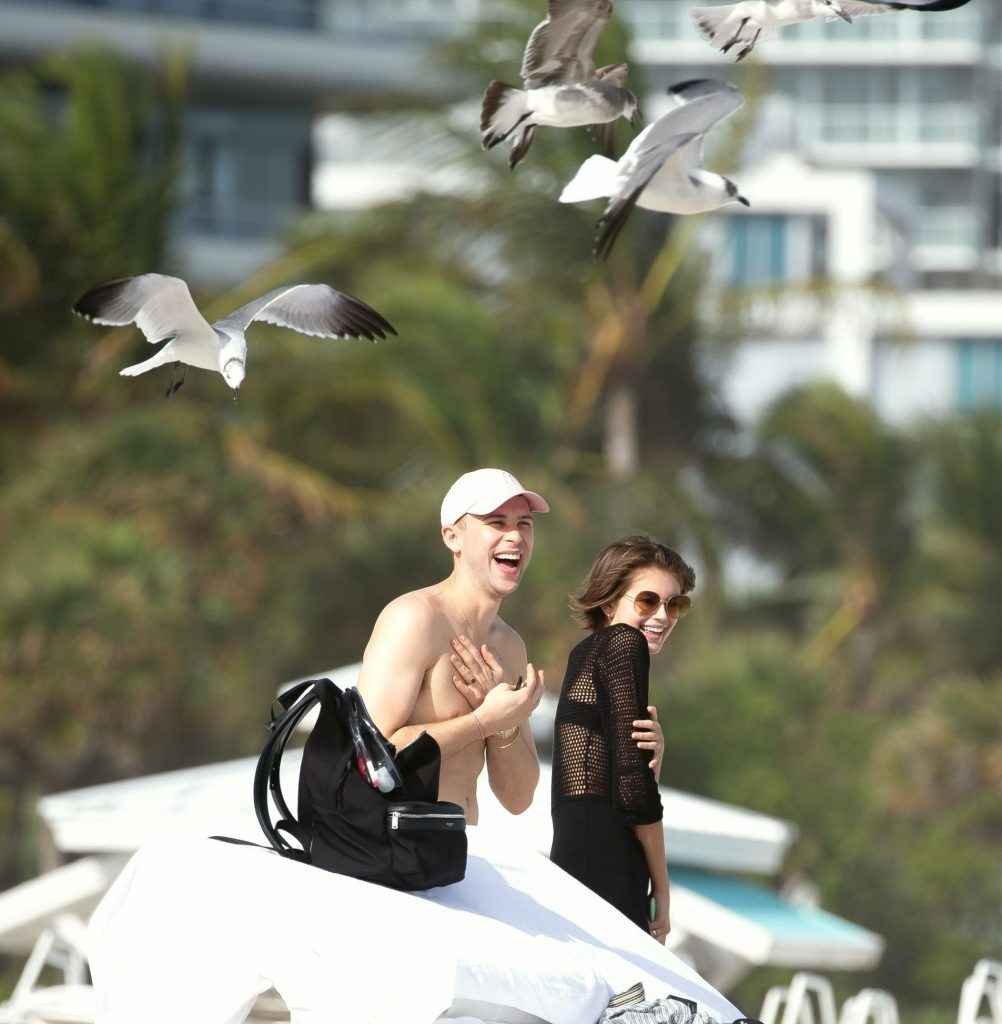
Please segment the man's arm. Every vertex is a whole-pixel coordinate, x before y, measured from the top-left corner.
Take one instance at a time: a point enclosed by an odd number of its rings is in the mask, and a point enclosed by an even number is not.
[[[443,757],[456,753],[472,743],[482,741],[481,727],[471,713],[443,721],[408,725],[426,673],[434,663],[436,654],[428,649],[428,636],[434,624],[434,613],[417,594],[408,594],[391,602],[378,617],[364,654],[358,686],[373,720],[384,735],[400,750],[427,731],[438,743]]]
[[[539,778],[539,764],[530,722],[531,713],[538,703],[538,698],[528,707],[526,717],[518,722],[518,733],[515,738],[492,735],[487,742],[487,765],[489,781],[492,791],[502,805],[512,814],[521,814],[530,806]],[[521,639],[516,636],[517,646],[513,650],[511,660],[506,659],[506,663],[515,665],[513,679],[521,675],[526,682],[526,688],[538,689],[540,699],[542,695],[543,672],[537,674],[533,666],[527,664],[527,655]]]

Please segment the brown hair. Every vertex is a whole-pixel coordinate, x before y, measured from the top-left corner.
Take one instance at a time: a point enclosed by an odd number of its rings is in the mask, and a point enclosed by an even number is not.
[[[620,598],[625,592],[632,574],[638,570],[650,567],[662,568],[676,576],[683,594],[692,590],[695,584],[695,572],[676,551],[645,535],[632,535],[611,543],[598,555],[581,587],[570,598],[570,606],[577,620],[586,628],[594,631],[607,625],[607,617],[604,607]]]

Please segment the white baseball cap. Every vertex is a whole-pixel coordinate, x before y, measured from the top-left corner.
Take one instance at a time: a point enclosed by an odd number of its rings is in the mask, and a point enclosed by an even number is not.
[[[536,492],[526,490],[514,476],[506,471],[494,468],[483,468],[463,474],[457,479],[444,497],[441,507],[441,526],[453,525],[463,516],[469,513],[483,515],[494,511],[513,497],[523,496],[527,499],[531,512],[548,512],[550,507],[546,500]]]

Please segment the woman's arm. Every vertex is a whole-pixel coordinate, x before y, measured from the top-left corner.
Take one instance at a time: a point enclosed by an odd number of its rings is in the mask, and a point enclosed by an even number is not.
[[[634,826],[634,832],[643,848],[652,885],[652,890],[655,903],[654,915],[650,925],[651,934],[663,945],[670,930],[669,911],[670,895],[663,827],[660,821],[654,823]]]
[[[640,749],[633,738],[634,722],[640,719],[648,697],[649,652],[646,637],[631,626],[617,625],[607,629],[596,662],[596,686],[599,707],[604,721],[612,773],[612,800],[628,825],[635,826],[661,822],[663,812],[656,778],[650,769],[651,752]]]

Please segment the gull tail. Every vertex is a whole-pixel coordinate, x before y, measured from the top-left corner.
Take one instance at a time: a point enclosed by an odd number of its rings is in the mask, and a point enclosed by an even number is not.
[[[527,124],[520,129],[518,135],[514,138],[511,151],[508,159],[510,169],[513,171],[518,164],[526,155],[532,143],[535,132],[535,125]]]
[[[485,149],[492,148],[510,136],[512,132],[526,121],[530,115],[526,92],[507,85],[495,80],[488,85],[483,98],[480,127],[482,144]]]
[[[598,154],[591,156],[582,164],[574,178],[566,185],[559,198],[560,203],[577,203],[610,196],[613,190],[613,185],[617,172],[618,166],[616,162]]]
[[[178,361],[172,341],[168,339],[168,343],[147,360],[122,369],[119,374],[125,376],[137,376],[165,364]]]
[[[724,24],[733,14],[736,5],[726,5],[724,6],[702,7],[693,7],[689,9],[689,13],[698,29],[712,45],[719,47],[725,41],[718,37]]]

